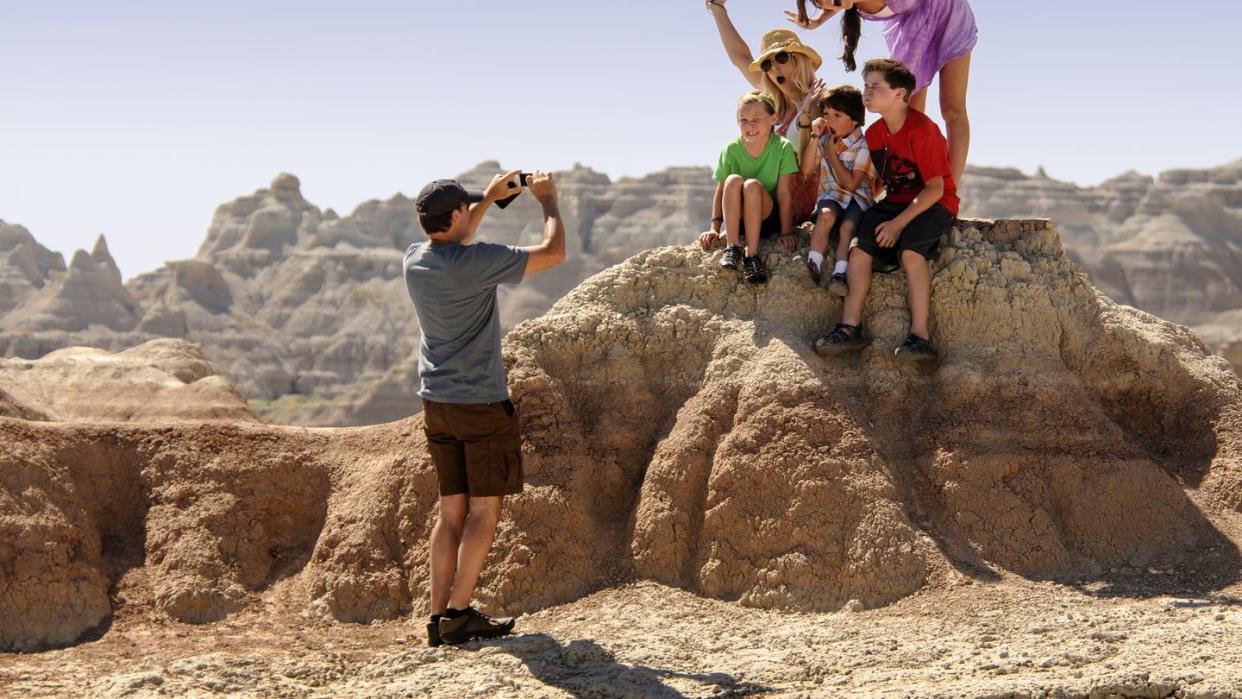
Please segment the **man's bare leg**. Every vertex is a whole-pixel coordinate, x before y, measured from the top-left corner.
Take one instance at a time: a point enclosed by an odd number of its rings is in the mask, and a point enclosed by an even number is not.
[[[489,497],[470,497],[468,507],[469,511],[461,532],[460,543],[456,559],[456,571],[448,601],[448,607],[460,610],[468,606],[473,595],[479,577],[488,557],[502,509],[503,495]]]
[[[453,579],[458,565],[458,549],[461,543],[462,531],[468,512],[468,496],[464,494],[440,496],[440,512],[431,535],[430,550],[431,582],[431,602],[430,613],[434,615],[442,615],[447,607]]]

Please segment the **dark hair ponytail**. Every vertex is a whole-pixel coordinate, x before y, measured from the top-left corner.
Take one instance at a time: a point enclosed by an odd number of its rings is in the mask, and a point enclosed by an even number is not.
[[[844,51],[841,57],[847,72],[853,72],[857,68],[854,55],[861,35],[861,20],[860,11],[854,7],[846,11],[841,20],[842,34],[842,40],[844,47]],[[808,0],[797,0],[797,15],[799,24],[804,25],[809,22],[807,7]],[[820,7],[817,1],[815,6]]]
[[[861,35],[861,20],[860,11],[854,8],[847,10],[841,20],[842,34],[842,41],[845,48],[841,57],[847,72],[852,72],[856,70],[855,52]]]

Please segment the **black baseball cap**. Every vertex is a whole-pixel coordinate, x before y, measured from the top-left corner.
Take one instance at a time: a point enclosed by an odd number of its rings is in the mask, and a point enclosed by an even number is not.
[[[475,203],[483,201],[486,196],[481,192],[468,190],[455,180],[441,179],[430,183],[421,190],[416,199],[416,208],[419,214],[425,216],[437,216],[453,211],[465,203]]]

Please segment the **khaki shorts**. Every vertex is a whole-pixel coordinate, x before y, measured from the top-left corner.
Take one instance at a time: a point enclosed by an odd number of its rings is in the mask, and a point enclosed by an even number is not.
[[[440,495],[470,494],[473,498],[514,494],[522,491],[523,479],[520,424],[516,408],[511,401],[476,404],[441,403],[423,399],[425,432],[431,457],[437,472]]]

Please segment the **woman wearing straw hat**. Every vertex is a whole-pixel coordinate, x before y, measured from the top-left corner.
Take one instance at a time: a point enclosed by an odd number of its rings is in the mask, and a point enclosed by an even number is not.
[[[795,32],[784,29],[773,29],[762,36],[759,56],[753,56],[750,49],[733,24],[725,8],[726,0],[706,0],[707,9],[714,17],[720,37],[729,58],[751,85],[773,98],[781,119],[776,128],[777,133],[787,138],[793,146],[795,154],[802,154],[805,139],[811,138],[810,129],[812,121],[819,116],[818,95],[824,84],[816,78],[816,71],[823,63],[817,51],[802,43]],[[799,173],[792,176],[792,212],[795,225],[810,219],[818,193],[818,170],[806,176]]]

